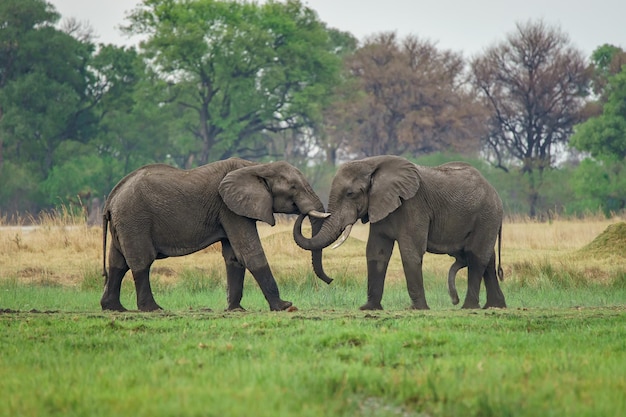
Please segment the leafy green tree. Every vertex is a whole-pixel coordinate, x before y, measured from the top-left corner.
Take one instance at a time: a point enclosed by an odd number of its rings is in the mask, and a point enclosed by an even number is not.
[[[123,176],[142,165],[157,162],[168,162],[168,156],[173,149],[170,143],[170,125],[175,116],[159,104],[158,88],[146,76],[146,65],[135,49],[110,45],[101,45],[90,61],[94,81],[89,85],[93,95],[99,97],[93,111],[98,119],[98,130],[87,144],[72,140],[66,140],[56,149],[55,158],[58,162],[42,184],[42,188],[49,202],[64,203],[80,199],[81,203],[89,207],[91,199],[97,197],[101,200]]]
[[[234,1],[204,0],[145,0],[129,16],[128,32],[147,36],[141,46],[159,78],[166,83],[168,96],[162,104],[178,107],[180,127],[193,135],[198,144],[196,149],[189,149],[196,157],[189,162],[200,164],[234,155],[257,157],[268,154],[263,132],[279,132],[287,130],[301,130],[319,117],[321,103],[328,98],[330,89],[337,79],[340,63],[327,30],[314,11],[306,7],[299,0],[289,0],[285,2],[269,1],[262,4]]]
[[[24,43],[33,43],[29,39],[34,38],[33,30],[37,27],[45,27],[50,25],[58,19],[58,14],[42,0],[7,0],[0,3],[0,176],[0,205],[4,207],[6,212],[15,212],[32,208],[30,202],[36,196],[37,179],[31,173],[31,165],[14,159],[16,148],[16,142],[12,135],[8,132],[6,116],[7,111],[11,112],[13,103],[8,95],[7,86],[11,86],[19,76],[23,74],[24,60]]]
[[[605,157],[600,160],[592,158],[585,158],[573,173],[571,178],[572,186],[576,199],[571,204],[576,212],[595,212],[601,209],[607,217],[614,213],[622,211],[626,208],[626,164],[622,161],[609,157]]]
[[[111,161],[116,161],[121,171],[117,174],[117,179],[144,164],[156,162],[165,162],[171,150],[169,128],[175,117],[168,109],[158,105],[161,99],[160,82],[154,83],[142,58],[135,49],[107,45],[101,47],[93,60],[92,65],[97,76],[97,81],[94,86],[102,97],[95,110],[100,120],[98,134],[92,142],[101,156]]]
[[[591,57],[593,72],[592,84],[594,93],[599,96],[602,102],[606,101],[607,86],[609,82],[610,77],[621,72],[624,64],[626,64],[626,52],[616,46],[608,44],[604,44],[594,50]]]
[[[19,175],[1,176],[0,185],[8,195],[13,193],[28,197],[28,203],[24,202],[18,208],[31,209],[45,203],[40,192],[37,188],[39,183],[46,178],[55,163],[55,153],[62,142],[69,139],[85,143],[93,136],[96,121],[91,111],[96,99],[91,93],[89,86],[92,79],[88,65],[94,46],[89,41],[82,41],[56,28],[59,16],[51,5],[42,0],[5,0],[0,5],[0,98],[0,168],[5,171],[3,165],[20,166]]]
[[[135,50],[102,45],[98,48],[91,42],[89,31],[72,20],[66,21],[58,28],[59,16],[51,5],[41,0],[8,0],[0,4],[1,29],[0,34],[0,166],[3,175],[0,179],[0,206],[6,211],[36,211],[87,195],[103,195],[128,171],[144,163],[164,159],[167,147],[162,145],[167,134],[163,126],[165,119],[158,111],[158,103],[138,87],[145,81],[146,66]]]
[[[6,160],[0,167],[0,212],[2,217],[9,215],[15,215],[19,213],[30,212],[35,212],[38,208],[38,201],[42,199],[39,190],[39,178],[34,175],[31,165],[15,163],[10,160]]]
[[[622,63],[620,71],[611,75],[616,70],[610,71],[606,70],[614,60],[624,56],[623,50],[604,46],[597,49],[594,53],[594,62],[597,72],[604,72],[606,77],[601,98],[603,102],[601,114],[577,126],[575,132],[570,141],[571,146],[581,151],[588,152],[591,158],[583,161],[576,174],[575,180],[575,191],[579,197],[593,198],[593,203],[603,208],[607,214],[626,208],[626,64]],[[612,52],[611,57],[606,55],[607,49]]]
[[[86,142],[93,134],[93,127],[96,121],[90,110],[95,101],[88,88],[91,76],[87,65],[93,49],[92,45],[82,43],[51,26],[36,26],[21,39],[19,50],[16,55],[17,75],[3,86],[0,101],[3,110],[2,129],[8,140],[6,145],[14,160],[36,162],[42,176],[46,176],[53,164],[54,151],[63,140],[71,139]]]
[[[580,150],[589,152],[593,157],[602,158],[605,156],[612,156],[623,160],[626,156],[626,71],[612,77],[610,82],[612,86],[608,100],[603,107],[603,113],[597,117],[592,118],[578,126],[570,142],[571,145]]]

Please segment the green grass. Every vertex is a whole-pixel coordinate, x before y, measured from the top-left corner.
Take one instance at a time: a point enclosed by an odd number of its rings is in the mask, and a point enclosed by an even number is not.
[[[585,281],[564,269],[556,269],[547,263],[540,263],[527,271],[515,270],[516,279],[505,279],[501,284],[509,308],[561,308],[622,306],[626,304],[626,272],[617,273],[607,284]],[[41,280],[33,284],[22,284],[17,278],[0,280],[0,308],[25,311],[34,310],[90,311],[99,308],[99,300],[102,292],[103,276],[90,272],[74,287],[63,286],[52,281]],[[357,277],[346,274],[336,274],[334,282],[330,286],[317,279],[311,271],[297,271],[300,278],[276,276],[282,298],[293,302],[296,307],[303,310],[317,309],[354,311],[366,301],[366,286],[365,277]],[[157,302],[170,311],[210,309],[221,312],[226,306],[226,289],[222,271],[184,269],[175,283],[161,281],[158,276],[151,281]],[[460,308],[451,304],[445,280],[426,271],[425,286],[427,300],[431,309],[456,311]],[[404,281],[386,282],[383,305],[388,310],[405,310],[410,304]],[[247,273],[242,304],[249,311],[263,312],[268,310],[268,306],[257,284],[251,276]],[[129,273],[122,283],[121,303],[130,309],[136,309],[136,300],[132,278]],[[462,303],[467,284],[463,273],[458,273],[457,286]],[[481,302],[485,302],[484,286],[481,290]]]
[[[191,270],[175,286],[154,282],[155,297],[168,311],[159,313],[111,313],[99,311],[100,284],[95,276],[87,277],[82,285],[72,288],[46,284],[24,285],[11,280],[0,283],[0,374],[1,416],[328,416],[614,416],[626,414],[626,318],[624,278],[611,285],[533,285],[506,281],[502,284],[510,308],[503,310],[462,311],[450,304],[443,280],[426,277],[429,312],[410,311],[404,282],[387,283],[383,312],[360,312],[357,307],[365,301],[365,282],[340,276],[330,287],[313,279],[279,283],[283,297],[294,302],[299,311],[271,313],[254,280],[247,279],[243,303],[248,313],[225,313],[225,284],[215,279],[202,280]],[[136,305],[131,280],[124,281],[122,302],[131,309]],[[459,290],[465,289],[465,280],[459,280]]]

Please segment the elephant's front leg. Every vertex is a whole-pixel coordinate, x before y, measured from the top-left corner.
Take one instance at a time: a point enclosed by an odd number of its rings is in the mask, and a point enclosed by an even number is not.
[[[228,219],[223,224],[225,230],[235,255],[251,273],[257,282],[269,304],[271,311],[277,311],[284,310],[292,306],[292,302],[281,300],[277,284],[271,271],[257,232],[255,220],[233,215],[232,218]]]
[[[250,266],[248,267],[261,289],[270,306],[270,310],[275,311],[285,310],[293,305],[291,302],[280,299],[279,289],[268,264],[265,255],[262,253],[249,256],[247,261]]]
[[[238,261],[228,240],[222,240],[222,255],[223,255],[226,267],[227,283],[227,293],[228,311],[246,311],[240,304],[243,294],[245,270],[244,266]]]
[[[411,300],[411,309],[428,310],[429,308],[426,300],[423,279],[422,265],[424,250],[418,246],[416,242],[406,242],[400,241],[399,244],[400,253],[407,286],[407,290]]]
[[[376,234],[371,234],[371,229],[366,248],[367,268],[367,303],[360,307],[361,310],[382,310],[383,308],[381,303],[383,294],[386,274],[390,257],[392,253],[394,241],[386,237]]]

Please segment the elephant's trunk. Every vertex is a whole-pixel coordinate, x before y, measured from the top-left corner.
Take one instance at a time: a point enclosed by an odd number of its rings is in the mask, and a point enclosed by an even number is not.
[[[338,221],[332,215],[328,218],[321,221],[322,224],[320,229],[317,234],[314,226],[312,238],[307,238],[303,236],[301,228],[305,216],[303,215],[298,216],[293,229],[293,236],[297,245],[306,250],[314,251],[324,249],[336,241],[341,234],[343,230],[339,225]],[[315,224],[319,222],[319,220],[315,220],[311,223]]]
[[[329,213],[325,213],[325,209],[323,204],[311,187],[306,184],[304,189],[307,191],[304,195],[306,198],[299,199],[296,204],[300,212],[300,216],[308,215],[311,220],[313,235],[319,232],[322,226],[324,219],[330,215]],[[322,248],[315,250],[311,250],[312,262],[313,269],[317,277],[329,285],[333,280],[325,272],[323,268],[322,257]]]
[[[322,249],[311,250],[312,258],[312,265],[315,273],[317,277],[328,284],[329,284],[334,280],[325,273],[323,268],[322,259]],[[321,229],[324,222],[323,217],[315,217],[309,216],[312,226],[312,231],[313,235],[318,234]],[[302,218],[303,219],[305,215],[300,215],[298,219]],[[300,224],[299,229],[301,226],[302,220],[300,220]]]

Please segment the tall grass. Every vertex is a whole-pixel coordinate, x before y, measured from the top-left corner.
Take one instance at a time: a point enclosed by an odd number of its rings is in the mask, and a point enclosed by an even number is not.
[[[599,285],[609,288],[623,288],[626,272],[626,254],[612,243],[590,253],[580,250],[613,225],[621,224],[620,218],[606,219],[595,216],[588,219],[556,220],[549,223],[542,223],[521,219],[506,222],[503,228],[502,261],[506,279],[502,284],[506,294],[523,288],[569,290]],[[80,216],[74,216],[67,210],[51,215],[42,215],[32,226],[0,227],[0,279],[20,284],[49,287],[56,286],[98,291],[102,289],[102,228],[88,226]],[[296,246],[291,235],[292,221],[284,220],[273,228],[258,222],[258,230],[272,270],[281,289],[297,294],[308,291],[323,294],[330,307],[338,301],[335,295],[339,287],[364,289],[366,272],[365,247],[369,225],[356,225],[349,240],[337,250],[324,250],[325,271],[336,280],[330,287],[318,280],[312,272],[310,254]],[[189,256],[159,260],[154,263],[152,270],[152,283],[158,298],[161,294],[177,289],[190,293],[225,291],[225,270],[219,243]],[[445,277],[453,259],[447,256],[426,254],[424,264],[428,299],[436,299],[447,296]],[[395,249],[388,269],[385,305],[396,287],[404,288],[404,275],[397,247]],[[252,277],[247,273],[246,295],[259,291]],[[131,278],[124,281],[123,292],[134,292]],[[458,273],[459,289],[463,291],[466,269]]]

